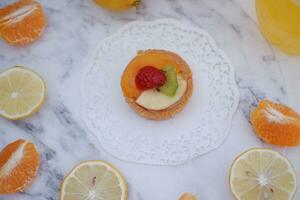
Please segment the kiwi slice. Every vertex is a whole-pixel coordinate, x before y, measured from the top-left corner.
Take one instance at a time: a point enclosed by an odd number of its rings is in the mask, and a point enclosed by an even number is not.
[[[165,73],[166,77],[166,81],[164,85],[159,88],[159,91],[168,96],[171,97],[175,96],[178,86],[177,75],[176,70],[171,65],[167,65],[161,70]]]

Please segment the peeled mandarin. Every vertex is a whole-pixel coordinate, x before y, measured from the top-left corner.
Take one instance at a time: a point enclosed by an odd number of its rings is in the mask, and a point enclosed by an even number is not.
[[[300,144],[300,115],[290,108],[284,105],[266,100],[261,100],[257,107],[252,111],[251,116],[251,121],[256,134],[264,141],[270,144],[281,146],[296,146]]]
[[[25,140],[19,140],[7,145],[0,153],[0,194],[9,194],[18,192],[22,191],[27,188],[37,175],[38,170],[40,165],[40,156],[36,147],[33,143]]]
[[[3,8],[0,8],[0,37],[4,39],[8,43],[18,45],[25,45],[33,42],[41,36],[44,31],[46,25],[46,21],[41,4],[34,0],[20,0]]]

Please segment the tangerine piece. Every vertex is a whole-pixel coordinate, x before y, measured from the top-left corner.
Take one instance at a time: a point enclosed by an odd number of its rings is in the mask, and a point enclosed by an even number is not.
[[[39,38],[44,31],[46,24],[45,16],[44,16],[42,7],[41,7],[40,3],[34,0],[20,0],[16,2],[5,7],[0,9],[0,36],[8,43],[18,45],[25,45],[33,42]]]
[[[251,121],[254,129],[257,135],[264,141],[271,144],[279,146],[296,146],[300,144],[300,115],[290,108],[281,104],[275,103],[267,100],[263,100],[259,102],[257,107],[252,111],[251,116]]]
[[[35,145],[28,141],[20,139],[12,143],[7,145],[0,153],[0,194],[9,194],[22,191],[33,181],[37,174],[38,169],[40,164],[40,157],[37,149]]]
[[[171,52],[164,51],[160,50],[150,50],[146,51],[142,51],[138,52],[138,54],[128,65],[123,74],[121,84],[124,95],[125,96],[131,98],[138,98],[142,91],[138,89],[135,83],[135,80],[136,76],[140,70],[146,66],[152,66],[156,68],[161,70],[162,69],[167,65],[172,65],[176,70],[178,74],[181,70],[182,66],[182,59],[177,55]]]

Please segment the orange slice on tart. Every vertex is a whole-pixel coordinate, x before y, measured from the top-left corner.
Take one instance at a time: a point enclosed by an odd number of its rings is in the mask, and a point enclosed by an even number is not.
[[[160,120],[167,119],[173,116],[184,108],[192,95],[193,89],[192,73],[187,63],[178,55],[172,52],[163,50],[149,50],[145,51],[140,51],[136,57],[132,59],[124,71],[122,76],[121,85],[123,91],[123,95],[126,101],[134,111],[143,117],[154,120]]]

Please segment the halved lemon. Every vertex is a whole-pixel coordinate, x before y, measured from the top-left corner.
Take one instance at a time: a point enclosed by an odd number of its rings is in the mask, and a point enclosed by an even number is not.
[[[60,200],[127,200],[127,187],[125,179],[121,173],[112,165],[104,161],[86,161],[76,166],[68,175],[67,175],[63,181],[61,188],[60,196]]]
[[[13,120],[24,118],[31,115],[39,110],[41,106],[45,99],[46,93],[46,84],[44,80],[35,72],[29,69],[22,67],[14,67],[0,73],[0,115],[6,118]]]
[[[237,157],[232,166],[230,172],[230,184],[231,190],[236,199],[241,200],[292,200],[295,196],[297,185],[297,181],[296,174],[290,162],[283,156],[277,152],[269,149],[251,149]]]

